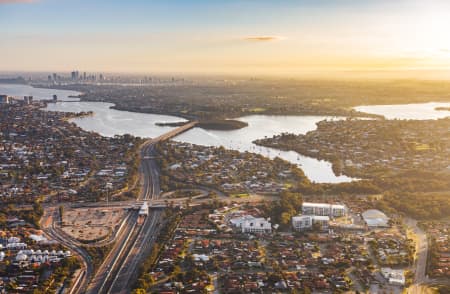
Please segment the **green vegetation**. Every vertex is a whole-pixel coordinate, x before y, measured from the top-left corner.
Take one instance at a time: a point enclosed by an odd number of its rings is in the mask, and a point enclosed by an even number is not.
[[[407,215],[419,220],[435,220],[450,216],[450,193],[431,193],[409,192],[402,192],[394,193],[390,192],[385,194],[382,200],[378,204],[380,209],[387,211],[394,209]]]
[[[241,121],[235,120],[226,119],[228,120],[210,120],[200,121],[196,126],[207,130],[231,130],[240,129],[245,127],[249,124]]]
[[[160,254],[164,249],[164,245],[167,241],[171,239],[178,224],[182,217],[180,213],[176,213],[170,217],[160,231],[156,240],[149,255],[141,265],[138,270],[139,274],[138,279],[135,285],[132,293],[147,293],[147,291],[152,285],[155,282],[149,273],[156,263]]]
[[[95,247],[81,247],[86,250],[91,258],[94,268],[95,271],[107,255],[111,249],[113,245],[105,245],[107,246]]]
[[[327,115],[361,115],[354,111],[350,107],[361,105],[413,103],[450,100],[450,82],[444,81],[393,80],[374,80],[370,81],[356,80],[303,80],[281,79],[240,79],[219,81],[197,80],[192,84],[131,87],[116,85],[63,85],[51,87],[80,91],[84,94],[80,97],[84,101],[98,101],[114,103],[116,109],[148,113],[171,114],[190,119],[221,119],[232,118],[254,114],[276,114],[283,115],[304,114]]]
[[[266,203],[263,208],[266,215],[270,215],[272,223],[280,224],[281,228],[285,228],[290,225],[291,218],[297,214],[298,214],[298,211],[301,211],[301,207],[303,202],[301,194],[284,191],[280,194],[280,198],[278,201],[274,201],[270,203]]]

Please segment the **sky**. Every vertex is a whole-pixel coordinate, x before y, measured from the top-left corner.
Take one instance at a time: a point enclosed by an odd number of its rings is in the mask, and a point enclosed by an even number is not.
[[[441,71],[450,71],[450,1],[440,0],[376,0],[372,1],[356,0],[291,0],[268,1],[264,0],[126,0],[0,0],[0,71],[68,71],[76,69],[84,71],[153,73],[214,73],[264,75],[284,75],[293,76],[308,73],[375,72],[420,71],[424,70]]]

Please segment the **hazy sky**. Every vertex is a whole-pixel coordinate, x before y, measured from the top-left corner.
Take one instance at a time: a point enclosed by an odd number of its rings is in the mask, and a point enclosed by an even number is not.
[[[450,69],[450,1],[356,0],[312,1],[216,0],[160,0],[28,0],[16,1],[0,0],[0,70],[68,71],[74,69],[91,71],[138,72],[277,74],[293,75],[304,72],[327,72],[339,70],[372,70],[381,71],[413,69]]]

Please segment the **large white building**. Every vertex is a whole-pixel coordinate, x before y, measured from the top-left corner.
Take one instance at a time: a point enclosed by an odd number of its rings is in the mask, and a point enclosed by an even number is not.
[[[312,229],[312,228],[314,224],[318,224],[319,225],[321,229],[327,229],[329,225],[329,220],[331,219],[327,216],[304,215],[298,215],[300,216],[296,216],[292,217],[292,225],[294,229],[295,230],[300,231]]]
[[[318,203],[304,202],[302,205],[302,214],[306,215],[327,216],[332,217],[330,218],[337,217],[338,217],[346,215],[347,211],[346,207],[347,206],[338,204]]]
[[[240,217],[236,218],[230,220],[230,223],[235,227],[240,229],[242,233],[271,233],[272,229],[271,223],[267,220],[264,218],[256,218],[250,215]]]
[[[369,228],[385,227],[389,227],[389,217],[388,217],[382,212],[373,208],[362,213],[362,216],[365,222]]]
[[[389,284],[400,285],[405,285],[405,276],[404,271],[405,270],[401,269],[381,268],[381,273],[384,278],[387,279]]]

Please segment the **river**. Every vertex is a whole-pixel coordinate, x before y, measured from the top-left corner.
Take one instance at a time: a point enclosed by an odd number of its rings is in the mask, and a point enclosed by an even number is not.
[[[276,149],[257,146],[252,143],[253,140],[271,136],[286,132],[301,134],[314,130],[317,122],[327,119],[340,119],[335,117],[319,116],[285,116],[254,115],[242,117],[237,119],[248,123],[248,127],[237,130],[227,131],[211,131],[195,128],[174,138],[173,140],[208,146],[223,146],[229,149],[258,153],[268,157],[273,158],[277,156],[300,166],[310,180],[319,183],[333,183],[348,182],[354,179],[343,175],[337,176],[332,171],[331,163],[298,154],[292,151],[281,151]],[[72,102],[77,100],[67,96],[79,94],[77,92],[51,89],[39,89],[24,85],[0,85],[0,94],[4,93],[13,96],[33,95],[37,99],[50,99],[54,93],[62,100],[71,101],[48,104],[47,110],[69,112],[94,111],[94,116],[73,119],[72,121],[85,130],[97,132],[105,136],[121,135],[126,133],[142,137],[155,137],[168,131],[173,128],[156,126],[155,122],[169,122],[184,121],[184,119],[173,116],[129,112],[111,109],[112,104],[100,102]],[[436,111],[435,107],[449,107],[450,103],[427,103],[421,104],[370,106],[362,106],[355,109],[370,113],[386,115],[388,119],[434,119],[450,115],[449,111]]]
[[[450,107],[450,103],[440,102],[431,102],[427,103],[406,104],[392,105],[379,105],[361,106],[355,107],[355,110],[367,113],[382,115],[387,119],[398,119],[405,120],[403,119],[417,120],[436,119],[448,117],[450,116],[450,112],[446,110],[436,110],[437,107]]]

